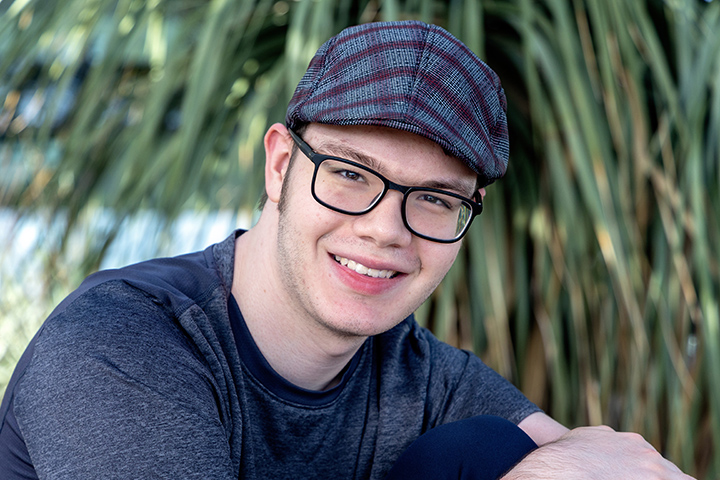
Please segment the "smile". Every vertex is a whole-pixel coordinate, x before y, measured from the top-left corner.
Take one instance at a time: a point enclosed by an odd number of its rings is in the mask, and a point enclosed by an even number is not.
[[[367,267],[352,260],[336,255],[334,255],[335,261],[360,274],[375,278],[383,278],[390,279],[398,273],[392,270],[379,270]]]

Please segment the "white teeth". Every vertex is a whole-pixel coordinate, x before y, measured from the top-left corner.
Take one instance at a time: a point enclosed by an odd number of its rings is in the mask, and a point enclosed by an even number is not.
[[[391,278],[398,272],[390,270],[380,270],[369,268],[361,264],[349,259],[335,255],[334,257],[337,262],[344,266],[346,266],[350,269],[355,271],[360,274],[375,278]]]

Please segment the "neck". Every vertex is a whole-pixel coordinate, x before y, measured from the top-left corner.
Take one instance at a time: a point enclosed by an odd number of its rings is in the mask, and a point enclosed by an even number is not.
[[[259,224],[237,239],[235,249],[235,260],[232,293],[240,308],[251,335],[264,357],[276,372],[290,382],[300,387],[311,390],[324,390],[337,384],[344,368],[363,343],[366,338],[339,335],[324,328],[317,322],[292,308],[295,303],[277,274],[279,265],[274,243],[267,239],[276,237],[264,234]]]

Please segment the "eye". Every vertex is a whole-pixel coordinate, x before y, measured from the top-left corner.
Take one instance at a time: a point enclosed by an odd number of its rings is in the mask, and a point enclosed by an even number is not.
[[[354,183],[367,182],[365,176],[359,171],[348,168],[344,165],[334,165],[328,164],[327,166],[330,174],[342,181]]]
[[[336,172],[336,173],[351,181],[361,181],[362,177],[358,172],[349,170],[340,170]]]
[[[427,193],[425,193],[418,197],[421,201],[425,202],[433,206],[447,208],[445,209],[451,210],[453,207],[444,199],[434,195]]]

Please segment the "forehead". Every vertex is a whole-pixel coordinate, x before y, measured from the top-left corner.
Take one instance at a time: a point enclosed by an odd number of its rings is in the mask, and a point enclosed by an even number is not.
[[[363,164],[377,171],[392,181],[406,185],[446,188],[468,196],[474,193],[477,179],[477,175],[457,158],[447,155],[439,145],[422,136],[391,128],[374,126],[343,126],[310,124],[303,135],[304,139],[316,152],[346,158]]]

